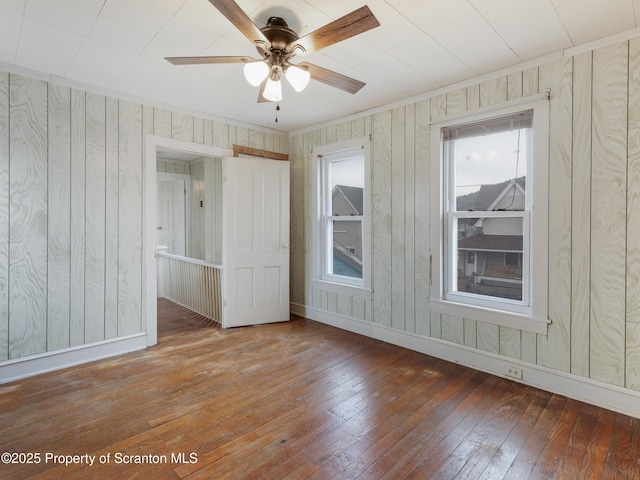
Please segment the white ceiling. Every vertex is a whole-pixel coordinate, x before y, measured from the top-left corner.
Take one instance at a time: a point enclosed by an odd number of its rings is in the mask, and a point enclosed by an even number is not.
[[[367,3],[382,26],[304,57],[304,60],[368,83],[355,96],[313,81],[305,91],[296,94],[285,82],[278,123],[274,122],[276,113],[274,103],[256,103],[258,91],[244,80],[241,64],[174,66],[163,60],[164,56],[223,55],[258,56],[254,46],[207,0],[0,0],[0,62],[44,73],[77,85],[88,85],[113,95],[139,98],[151,104],[160,104],[284,131],[292,131],[413,97],[436,89],[638,27],[640,16],[640,0],[249,0],[235,0],[260,28],[272,14],[283,18],[302,36]],[[292,62],[303,60],[299,55]]]

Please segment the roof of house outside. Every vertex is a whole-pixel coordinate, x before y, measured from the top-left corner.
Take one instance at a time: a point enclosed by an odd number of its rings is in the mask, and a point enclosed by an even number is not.
[[[491,205],[495,202],[498,197],[507,187],[514,180],[509,180],[496,184],[491,184],[481,185],[479,190],[475,192],[457,197],[457,211],[487,211]],[[515,180],[524,190],[526,183],[526,177],[520,177]]]
[[[354,208],[354,215],[363,215],[363,187],[357,187],[340,185],[336,185],[333,190],[332,194],[334,195],[338,192],[342,194],[346,199]]]

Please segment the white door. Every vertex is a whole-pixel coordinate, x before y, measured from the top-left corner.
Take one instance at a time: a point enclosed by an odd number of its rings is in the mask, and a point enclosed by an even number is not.
[[[224,328],[284,321],[289,320],[289,190],[289,162],[264,159],[234,158],[225,158],[223,162],[223,245],[224,303],[222,324]]]
[[[184,180],[171,180],[169,181],[158,181],[157,236],[158,234],[157,246],[169,246],[168,253],[182,256],[186,256],[185,241],[186,236],[185,185]]]

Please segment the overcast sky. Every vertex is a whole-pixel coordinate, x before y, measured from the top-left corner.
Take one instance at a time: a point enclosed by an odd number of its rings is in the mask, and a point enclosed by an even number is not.
[[[518,150],[518,131],[513,131],[456,140],[456,183],[457,187],[456,196],[467,194],[478,190],[482,184],[495,184],[526,175],[526,135],[520,135],[520,156],[519,161],[516,154]]]

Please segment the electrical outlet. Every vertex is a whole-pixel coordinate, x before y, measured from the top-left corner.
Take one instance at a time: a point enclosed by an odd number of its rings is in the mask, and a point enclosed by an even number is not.
[[[521,380],[523,377],[523,373],[522,369],[509,365],[508,364],[505,368],[505,375],[508,377]]]

